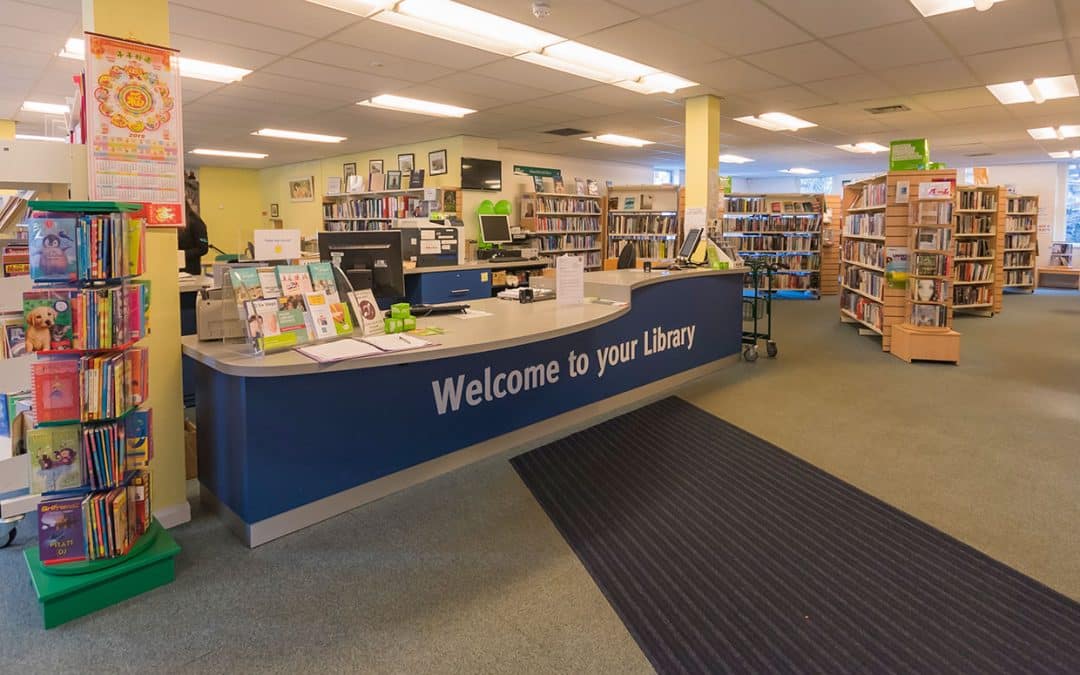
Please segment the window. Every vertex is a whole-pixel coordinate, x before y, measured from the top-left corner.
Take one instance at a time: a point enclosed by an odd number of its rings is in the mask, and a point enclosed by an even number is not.
[[[672,170],[660,169],[654,169],[653,178],[653,183],[657,185],[670,184],[674,184],[675,182]]]
[[[1080,243],[1080,164],[1070,164],[1067,169],[1066,209],[1065,240],[1069,242]]]
[[[833,188],[833,177],[820,177],[800,178],[800,192],[806,194],[831,193]]]
[[[974,167],[967,167],[959,170],[960,174],[960,181],[959,181],[961,185],[974,185]]]

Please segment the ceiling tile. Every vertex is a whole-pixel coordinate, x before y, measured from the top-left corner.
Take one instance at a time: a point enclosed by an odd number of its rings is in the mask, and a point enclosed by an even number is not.
[[[686,77],[715,88],[724,94],[755,91],[772,88],[788,84],[786,80],[766,72],[740,59],[729,59],[696,66],[690,66],[683,69],[682,74]]]
[[[966,125],[963,132],[968,139],[974,138],[971,132],[971,124],[980,124],[989,122],[1014,123],[1015,119],[1004,106],[999,105],[995,102],[991,105],[953,109],[945,109],[938,111],[938,115],[945,123],[962,123]]]
[[[911,94],[974,86],[980,83],[964,63],[953,58],[934,62],[905,66],[884,70],[877,73],[883,80],[895,86],[900,93]]]
[[[889,24],[917,19],[920,15],[909,2],[902,1],[890,2],[869,2],[865,0],[831,0],[827,2],[808,2],[804,0],[761,0],[766,4],[796,24],[816,35],[821,37],[848,33]]]
[[[6,67],[11,66],[29,66],[35,68],[39,71],[47,67],[53,56],[47,53],[17,49],[2,46],[0,49],[0,65],[5,68],[4,72],[6,73]]]
[[[65,37],[69,36],[73,30],[81,26],[81,7],[72,12],[10,0],[0,0],[0,23],[6,26],[21,28],[38,32]]]
[[[649,19],[639,19],[590,34],[579,40],[584,43],[654,67],[678,74],[681,66],[718,60],[728,56],[723,51]]]
[[[294,53],[291,57],[308,61],[326,64],[388,78],[412,82],[424,82],[439,78],[454,72],[449,68],[425,63],[328,40],[317,42]]]
[[[789,112],[803,108],[828,104],[829,100],[801,86],[789,86],[745,94],[743,97],[759,104],[761,113],[779,110]]]
[[[244,78],[243,83],[248,86],[274,91],[279,91],[316,97],[329,101],[336,101],[342,103],[354,103],[358,100],[356,91],[341,86],[319,82],[280,76],[262,71],[258,71]]]
[[[357,100],[365,98],[371,93],[387,93],[410,85],[406,82],[323,64],[291,58],[284,58],[265,68],[261,72],[310,81],[335,85],[343,89],[353,91]]]
[[[537,102],[547,108],[561,111],[568,113],[568,117],[588,117],[614,114],[622,111],[621,107],[610,105],[569,94],[558,94],[541,98]]]
[[[690,0],[612,0],[616,4],[645,16],[662,12],[678,6],[687,4]]]
[[[510,3],[505,0],[462,0],[465,4],[565,37],[574,39],[582,35],[637,18],[637,14],[605,0],[591,0],[587,2],[551,3],[551,15],[542,19],[535,18],[529,2],[518,2]]]
[[[853,75],[849,76],[809,82],[804,85],[809,90],[829,100],[842,103],[889,96],[898,93],[895,88],[870,75]]]
[[[179,34],[172,34],[171,39],[171,47],[179,50],[183,56],[200,60],[253,70],[263,67],[282,57],[278,54],[243,48]]]
[[[980,12],[955,12],[941,15],[928,19],[932,25],[959,54],[970,54],[1060,40],[1064,37],[1054,0],[1016,0],[995,5],[992,11]]]
[[[182,7],[200,10],[213,14],[253,22],[269,27],[315,37],[325,37],[351,23],[359,21],[360,17],[300,0],[171,0],[170,5],[173,9],[173,17],[177,8]],[[176,30],[176,21],[172,18],[173,29]]]
[[[594,86],[597,82],[547,68],[509,58],[472,69],[473,74],[485,75],[502,80],[517,83],[527,83],[535,87],[539,90],[545,90],[549,92],[565,92]]]
[[[503,102],[493,97],[456,90],[439,84],[427,83],[409,86],[393,92],[399,95],[433,101],[479,110],[483,110],[501,105]],[[417,119],[436,119],[429,116],[422,116]],[[410,113],[398,113],[408,115]]]
[[[976,108],[982,106],[998,106],[997,99],[984,87],[968,88],[916,96],[914,99],[931,111],[942,111],[961,110],[967,108]]]
[[[32,51],[54,55],[64,46],[65,38],[62,34],[50,34],[35,30],[29,30],[22,28],[0,24],[0,44],[7,48]]]
[[[951,55],[947,47],[922,19],[831,38],[830,44],[866,68],[874,70],[945,59]]]
[[[268,27],[242,20],[222,16],[173,4],[170,8],[170,29],[174,33],[237,46],[249,49],[266,51],[278,54],[288,54],[311,42],[312,38],[298,33]]]
[[[860,73],[863,69],[854,62],[820,42],[810,42],[759,53],[743,58],[751,64],[771,73],[795,82],[800,82],[819,79],[823,76],[838,77]]]
[[[1070,2],[1062,2],[1061,6],[1064,13],[1064,21],[1063,28],[1067,36],[1072,37],[1080,37],[1080,3]]]
[[[538,91],[527,83],[519,83],[502,80],[467,72],[456,72],[439,78],[436,84],[444,88],[482,96],[504,102],[516,102],[530,100],[546,96],[548,92]]]
[[[345,29],[334,35],[333,40],[376,51],[459,70],[469,69],[504,58],[499,55],[431,37],[403,29],[373,21],[363,21]]]
[[[1023,80],[1028,81],[1037,77],[1065,75],[1072,72],[1072,66],[1064,40],[1037,45],[996,51],[965,57],[966,61],[976,74],[986,84]]]
[[[726,52],[738,55],[767,50],[810,40],[811,36],[800,28],[754,0],[699,0],[656,16],[657,21],[686,34],[697,38]]]

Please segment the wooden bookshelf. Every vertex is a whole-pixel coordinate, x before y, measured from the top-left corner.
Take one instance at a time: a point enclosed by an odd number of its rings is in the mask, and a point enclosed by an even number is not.
[[[626,185],[609,187],[607,195],[605,245],[605,257],[617,259],[624,245],[635,245],[638,250],[638,259],[664,263],[674,261],[682,241],[682,217],[680,189],[677,185]]]
[[[840,290],[839,276],[840,272],[840,237],[843,221],[841,203],[843,198],[839,195],[824,195],[825,213],[822,227],[823,233],[821,255],[820,294],[834,296],[839,294]]]
[[[1003,223],[1006,206],[1005,189],[998,186],[964,186],[957,189],[953,236],[955,253],[953,269],[953,311],[990,317],[1001,311],[1004,274],[1002,267],[1004,235]]]
[[[404,189],[323,195],[323,225],[325,231],[375,231],[393,229],[399,220],[409,218],[428,218],[433,212],[461,217],[462,197],[461,189],[456,188],[408,188]],[[435,200],[425,200],[425,190],[435,192]]]
[[[541,257],[549,259],[554,267],[556,257],[564,253],[584,255],[587,270],[601,269],[604,244],[603,232],[605,199],[602,195],[586,195],[538,192],[524,194],[521,199],[521,226],[530,242],[540,250]]]
[[[721,217],[723,245],[737,249],[744,258],[766,259],[783,265],[789,269],[778,269],[773,280],[774,291],[803,291],[808,297],[819,298],[821,293],[823,223],[826,205],[825,194],[787,194],[741,193],[724,195]],[[751,277],[747,275],[747,283],[751,283]]]
[[[1004,289],[1015,292],[1033,293],[1036,287],[1036,263],[1038,252],[1038,237],[1037,226],[1039,210],[1039,195],[1008,195],[1004,220],[1003,253]]]

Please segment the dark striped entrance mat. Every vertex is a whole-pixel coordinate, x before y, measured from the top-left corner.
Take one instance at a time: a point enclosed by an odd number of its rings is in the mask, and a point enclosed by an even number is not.
[[[655,668],[661,672],[763,672],[1080,673],[1080,605],[1060,594],[770,444],[679,399],[669,398],[513,459],[514,467],[593,577]]]

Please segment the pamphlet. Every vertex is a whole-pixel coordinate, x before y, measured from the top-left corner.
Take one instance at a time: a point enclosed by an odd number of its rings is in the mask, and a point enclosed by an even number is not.
[[[383,334],[385,330],[382,313],[379,309],[373,292],[369,288],[349,293],[349,299],[358,327],[362,336],[370,336]]]
[[[326,294],[321,291],[304,293],[304,302],[310,322],[310,333],[317,339],[323,339],[336,336],[336,331]]]

